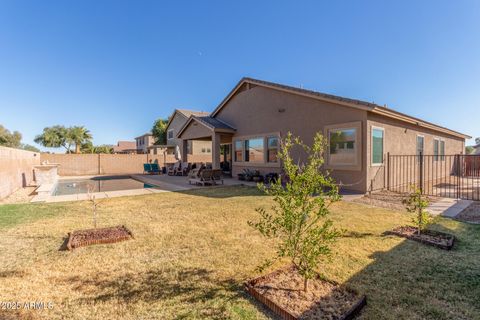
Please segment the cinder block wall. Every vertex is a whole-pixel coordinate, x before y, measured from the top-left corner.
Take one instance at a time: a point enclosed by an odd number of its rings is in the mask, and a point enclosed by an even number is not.
[[[155,161],[161,166],[177,162],[174,155],[166,155],[165,159],[163,154],[159,155],[145,154],[50,154],[42,153],[40,157],[41,162],[46,161],[50,163],[56,163],[60,164],[59,169],[59,176],[66,176],[87,175],[110,174],[137,174],[143,172],[143,164],[151,161]],[[188,162],[211,162],[211,155],[199,155],[188,155]]]
[[[18,189],[25,186],[31,185],[34,180],[34,175],[33,166],[40,164],[40,154],[33,152],[23,150],[4,147],[0,146],[0,199],[1,199],[9,195]]]

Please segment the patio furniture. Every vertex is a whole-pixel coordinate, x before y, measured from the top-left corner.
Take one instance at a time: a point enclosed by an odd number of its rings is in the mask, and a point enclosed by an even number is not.
[[[218,184],[220,181],[223,186],[224,182],[222,177],[223,173],[221,169],[215,169],[213,170],[212,171],[212,179],[214,184]]]
[[[154,174],[160,174],[161,172],[160,168],[159,167],[158,163],[152,163],[151,166],[151,173]]]
[[[191,168],[189,163],[185,162],[183,162],[181,166],[182,175],[188,175],[188,171],[189,172]]]
[[[178,161],[168,168],[168,170],[167,174],[170,175],[182,175],[181,167],[181,163]]]
[[[152,169],[151,164],[149,163],[144,163],[143,166],[144,170],[143,168],[143,174],[148,173],[150,173]]]
[[[213,177],[213,171],[209,169],[200,169],[194,176],[192,173],[192,177],[189,178],[189,184],[200,184],[204,186],[206,185],[204,184],[214,184]],[[193,171],[197,169],[192,170]]]

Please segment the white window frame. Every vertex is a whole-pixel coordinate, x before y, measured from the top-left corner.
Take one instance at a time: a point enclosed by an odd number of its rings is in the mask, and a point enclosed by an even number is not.
[[[326,161],[325,168],[328,169],[335,170],[358,171],[362,171],[362,146],[363,140],[362,142],[363,121],[354,121],[356,122],[343,123],[328,125],[324,127],[324,136],[327,137],[327,146]],[[330,158],[330,132],[337,130],[347,130],[350,129],[356,129],[356,139],[354,148],[355,154],[355,164],[345,164],[331,163]]]
[[[380,167],[385,165],[385,161],[384,157],[385,151],[385,128],[383,127],[373,126],[372,124],[371,129],[370,139],[371,149],[370,153],[371,152],[370,156],[371,160],[371,166],[374,167]],[[381,163],[374,163],[373,160],[373,134],[374,130],[379,130],[383,132],[382,141],[382,158]]]
[[[175,139],[174,138],[174,133],[173,135],[174,130],[173,129],[169,129],[168,131],[167,129],[167,140]],[[170,136],[170,132],[172,136],[171,138]]]

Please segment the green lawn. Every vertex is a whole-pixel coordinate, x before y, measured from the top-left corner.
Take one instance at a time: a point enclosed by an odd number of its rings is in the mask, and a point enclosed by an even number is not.
[[[271,207],[271,199],[248,187],[207,188],[194,191],[108,199],[99,206],[100,226],[125,224],[134,232],[135,240],[109,245],[87,247],[71,252],[59,251],[66,233],[73,230],[93,227],[89,202],[36,205],[32,204],[0,206],[0,301],[50,301],[55,304],[53,310],[16,312],[0,310],[0,318],[56,319],[268,319],[272,316],[246,295],[241,287],[244,281],[256,275],[254,269],[264,258],[272,256],[272,242],[267,241],[247,225],[247,221],[256,218],[255,207]],[[368,303],[360,319],[480,319],[480,227],[441,218],[433,228],[455,234],[459,240],[453,251],[448,252],[393,236],[383,236],[383,231],[411,222],[408,214],[350,203],[340,202],[333,207],[332,217],[337,226],[348,230],[335,246],[337,254],[319,270],[331,279],[348,284],[367,295]]]

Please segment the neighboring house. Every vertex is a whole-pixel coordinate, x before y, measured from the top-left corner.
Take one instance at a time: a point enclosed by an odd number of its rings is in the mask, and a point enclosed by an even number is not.
[[[189,110],[179,109],[175,109],[173,113],[169,118],[166,130],[167,136],[167,142],[166,146],[159,146],[160,148],[165,147],[168,149],[167,153],[173,153],[176,147],[181,147],[182,139],[176,138],[179,131],[185,124],[191,116],[207,116],[210,114],[207,112],[202,112]],[[201,156],[205,156],[204,159],[208,158],[210,163],[211,160],[212,146],[211,138],[207,137],[203,140],[200,138],[194,141],[188,141],[187,143],[186,154],[190,155]],[[181,153],[182,155],[186,153]]]
[[[135,153],[137,152],[136,141],[118,141],[116,146],[113,147],[113,153]]]
[[[328,144],[325,167],[331,170],[332,177],[347,189],[364,192],[385,187],[385,159],[387,153],[398,155],[427,154],[456,154],[463,153],[467,135],[430,123],[372,103],[346,98],[249,78],[243,78],[210,115],[191,115],[172,140],[181,141],[182,150],[186,150],[190,141],[212,141],[212,166],[219,169],[227,161],[234,176],[246,168],[259,170],[263,174],[282,171],[277,155],[280,141],[290,131],[293,135],[298,136],[307,144],[311,144],[315,133],[319,131],[328,139]],[[296,154],[296,158],[301,162],[306,155]]]
[[[152,134],[151,133],[147,133],[145,134],[135,138],[136,142],[136,146],[137,152],[142,153],[147,153],[148,151],[148,147],[154,145],[154,138]]]
[[[479,144],[472,146],[473,148],[473,152],[470,154],[475,155],[480,155],[480,144]]]

